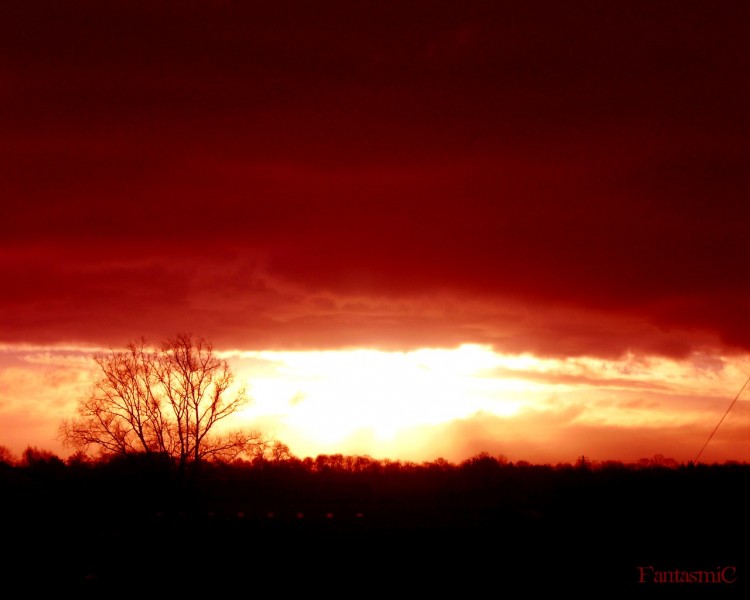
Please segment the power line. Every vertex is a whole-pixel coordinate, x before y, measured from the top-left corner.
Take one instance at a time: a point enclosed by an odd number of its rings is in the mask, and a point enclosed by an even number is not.
[[[750,376],[746,381],[729,406],[722,417],[719,422],[711,433],[705,443],[696,457],[695,462],[697,463],[701,455],[725,418],[732,408],[744,390],[750,382]]]

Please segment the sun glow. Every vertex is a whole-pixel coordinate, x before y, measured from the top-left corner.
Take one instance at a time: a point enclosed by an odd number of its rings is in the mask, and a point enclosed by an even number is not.
[[[750,356],[724,356],[695,354],[680,360],[649,356],[625,356],[615,360],[586,357],[563,358],[502,354],[488,346],[466,345],[455,348],[431,348],[398,353],[369,349],[317,351],[224,351],[220,354],[229,360],[237,385],[244,385],[251,401],[221,425],[227,428],[250,427],[287,444],[300,457],[339,453],[419,460],[441,456],[458,459],[488,448],[524,460],[580,452],[581,438],[600,432],[597,443],[588,442],[585,452],[628,457],[635,438],[647,436],[660,452],[664,430],[686,439],[686,458],[714,425],[750,371]],[[61,420],[73,414],[76,400],[87,393],[92,372],[90,352],[83,349],[36,348],[0,349],[0,416],[7,425],[6,443],[19,453],[31,439],[49,447]],[[746,456],[738,445],[750,420],[750,403],[741,397],[716,438],[717,448],[724,442],[730,450],[728,456]]]
[[[385,352],[370,350],[313,352],[261,352],[253,356],[277,365],[276,376],[250,382],[252,391],[266,398],[285,399],[289,410],[283,420],[286,426],[300,431],[326,445],[340,442],[355,431],[368,430],[379,440],[392,439],[400,430],[420,425],[442,423],[453,419],[466,417],[480,410],[489,410],[494,414],[506,416],[514,414],[519,409],[519,402],[505,399],[498,393],[510,387],[475,375],[492,364],[492,352],[477,346],[463,346],[455,350],[422,350],[406,353]]]
[[[407,352],[389,352],[367,349],[327,351],[249,352],[228,353],[241,380],[246,382],[252,402],[240,416],[240,420],[272,431],[300,455],[341,452],[381,453],[393,456],[408,454],[416,444],[431,445],[441,428],[463,420],[500,418],[513,429],[503,433],[504,438],[539,438],[539,430],[529,430],[530,424],[540,422],[559,422],[583,426],[614,424],[618,426],[680,425],[702,419],[711,404],[707,399],[713,397],[718,407],[731,389],[736,372],[748,365],[735,365],[720,358],[712,362],[697,355],[690,361],[679,362],[661,358],[625,357],[615,362],[584,357],[563,359],[497,353],[490,346],[466,345],[451,349],[423,349]]]

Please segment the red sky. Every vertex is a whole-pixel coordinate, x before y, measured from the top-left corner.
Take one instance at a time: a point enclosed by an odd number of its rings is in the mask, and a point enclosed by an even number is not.
[[[204,335],[223,348],[261,350],[368,348],[399,351],[473,343],[492,346],[497,352],[561,358],[582,356],[618,360],[629,354],[684,360],[696,353],[740,357],[750,350],[748,110],[749,11],[745,1],[481,2],[253,2],[25,1],[0,7],[0,260],[0,344],[117,346],[141,334],[155,340],[182,330]]]

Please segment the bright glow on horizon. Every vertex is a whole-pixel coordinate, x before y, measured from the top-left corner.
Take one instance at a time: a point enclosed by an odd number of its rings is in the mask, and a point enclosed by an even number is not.
[[[720,409],[740,374],[750,367],[747,358],[731,361],[697,355],[686,361],[629,356],[617,362],[583,357],[563,359],[499,354],[489,346],[465,345],[452,349],[421,349],[408,352],[391,352],[361,349],[351,350],[229,353],[254,402],[243,411],[242,419],[249,423],[271,419],[280,438],[302,455],[335,452],[363,453],[363,448],[395,456],[411,452],[415,444],[427,447],[432,443],[425,432],[481,415],[483,419],[497,417],[515,427],[506,436],[534,438],[540,434],[532,428],[534,421],[554,420],[566,414],[566,425],[633,427],[682,427],[712,419],[706,411]]]
[[[466,345],[454,350],[426,349],[403,353],[371,350],[301,352],[273,352],[243,353],[244,357],[259,358],[278,365],[275,377],[249,379],[250,393],[259,400],[252,414],[285,398],[290,409],[283,422],[292,429],[305,432],[305,436],[324,444],[338,443],[357,430],[369,430],[380,440],[390,440],[401,430],[416,426],[442,423],[459,418],[465,418],[482,410],[500,416],[511,416],[519,411],[521,404],[518,400],[505,398],[502,393],[534,388],[532,383],[507,380],[493,380],[480,376],[481,371],[493,365],[493,353],[483,347]]]
[[[466,345],[455,348],[430,348],[398,353],[369,349],[313,351],[223,351],[219,354],[229,360],[239,385],[246,385],[251,402],[222,425],[231,428],[249,426],[285,442],[298,457],[325,453],[368,454],[375,457],[426,460],[441,456],[456,461],[483,450],[502,453],[515,460],[571,460],[582,451],[595,458],[634,459],[659,453],[689,461],[718,421],[750,370],[750,356],[723,356],[696,354],[681,360],[634,355],[615,360],[581,357],[562,358],[501,354],[488,346]],[[94,366],[89,348],[25,347],[0,349],[0,417],[6,425],[4,443],[19,453],[28,443],[66,454],[55,437],[60,420],[73,414],[77,400],[88,393]],[[745,433],[750,421],[750,403],[743,396],[732,411],[709,448],[717,457],[748,460],[750,453]]]

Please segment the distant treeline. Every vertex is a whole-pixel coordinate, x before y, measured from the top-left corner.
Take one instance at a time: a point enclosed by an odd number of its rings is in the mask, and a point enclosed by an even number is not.
[[[293,455],[285,444],[276,442],[268,445],[252,459],[236,459],[229,462],[218,460],[203,461],[201,469],[222,468],[228,466],[239,469],[264,469],[275,467],[291,470],[303,470],[313,472],[337,471],[352,472],[392,472],[404,470],[412,472],[419,469],[436,470],[447,470],[473,468],[480,466],[487,468],[536,468],[564,470],[574,467],[587,470],[616,469],[638,469],[658,467],[675,469],[679,467],[693,466],[693,462],[683,463],[660,454],[633,462],[614,460],[592,460],[584,456],[578,457],[574,463],[565,462],[537,464],[524,460],[510,461],[503,455],[492,456],[487,452],[481,452],[463,461],[453,462],[441,457],[431,461],[416,462],[387,459],[378,459],[365,455],[323,454],[313,457],[300,458]],[[51,451],[31,446],[27,447],[20,457],[15,457],[7,447],[0,445],[0,465],[37,468],[58,468],[64,466],[78,468],[111,465],[137,464],[142,468],[166,467],[171,459],[154,454],[133,453],[128,456],[115,455],[95,458],[79,451],[63,459]],[[740,461],[724,461],[726,465],[748,464]]]
[[[613,461],[593,464],[584,458],[572,464],[538,465],[480,454],[456,464],[440,459],[420,464],[337,454],[300,459],[283,452],[243,461],[201,463],[180,479],[171,461],[154,455],[136,454],[96,461],[79,454],[64,461],[50,452],[29,447],[18,460],[0,463],[0,524],[7,548],[15,548],[16,563],[9,574],[32,573],[24,582],[52,582],[54,589],[89,590],[98,598],[124,581],[141,582],[144,578],[170,593],[175,580],[214,589],[216,571],[233,583],[274,573],[299,592],[317,584],[321,590],[346,583],[331,572],[358,572],[388,560],[388,569],[366,584],[390,588],[397,577],[437,592],[448,582],[477,593],[498,577],[524,577],[527,584],[592,585],[637,590],[636,566],[650,564],[697,568],[742,564],[748,527],[747,509],[750,464],[670,465],[659,457],[629,465]],[[216,561],[198,571],[184,561],[189,550]],[[439,567],[426,578],[413,566],[416,558]]]
[[[262,454],[250,460],[210,461],[193,464],[188,474],[179,474],[169,457],[136,453],[94,460],[78,452],[64,461],[52,452],[28,447],[19,459],[0,461],[0,486],[6,503],[13,503],[21,511],[51,503],[85,519],[87,515],[123,507],[130,514],[152,515],[186,513],[205,516],[238,516],[263,519],[308,518],[391,518],[398,513],[417,515],[417,520],[438,521],[453,518],[481,520],[511,514],[530,519],[580,511],[585,504],[590,515],[600,508],[591,503],[622,504],[632,497],[634,506],[643,504],[636,494],[649,493],[648,507],[684,501],[685,493],[695,498],[716,494],[720,485],[750,484],[750,465],[743,463],[708,464],[680,464],[659,455],[630,464],[615,461],[592,462],[581,456],[576,463],[534,464],[481,453],[456,464],[443,459],[419,463],[337,454],[300,459],[286,451]]]

